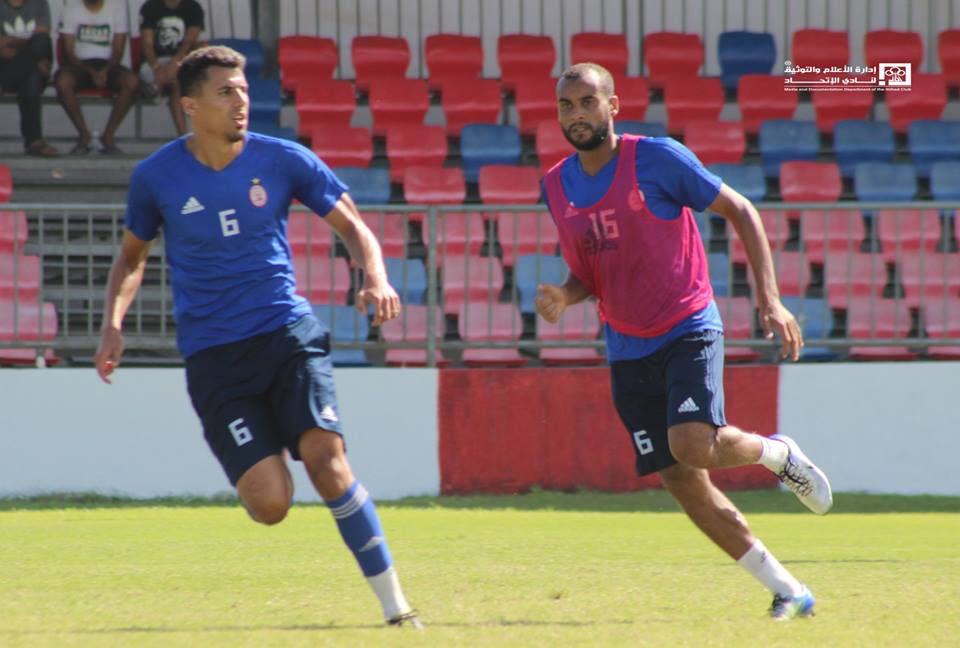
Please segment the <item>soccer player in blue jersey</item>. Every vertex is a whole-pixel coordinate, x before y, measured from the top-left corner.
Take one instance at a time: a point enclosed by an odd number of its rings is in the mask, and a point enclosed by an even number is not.
[[[97,372],[107,384],[123,353],[122,321],[140,286],[150,246],[162,226],[173,288],[178,347],[185,359],[188,391],[209,445],[253,520],[268,526],[282,521],[291,505],[293,483],[282,455],[284,449],[303,462],[316,489],[327,504],[344,539],[381,604],[388,624],[421,627],[416,615],[404,597],[372,499],[352,473],[345,454],[332,375],[329,329],[314,317],[307,300],[297,295],[286,232],[288,207],[295,198],[325,218],[364,271],[365,282],[355,299],[360,310],[372,307],[376,326],[399,315],[399,296],[389,284],[378,243],[362,221],[345,187],[322,161],[299,144],[247,132],[249,102],[243,56],[226,47],[207,47],[195,51],[182,60],[178,73],[184,111],[191,119],[193,132],[166,145],[137,166],[131,178],[123,239],[108,281],[101,341],[95,359]]]

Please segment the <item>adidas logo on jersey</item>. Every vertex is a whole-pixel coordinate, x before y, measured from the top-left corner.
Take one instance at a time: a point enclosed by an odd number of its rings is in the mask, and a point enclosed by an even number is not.
[[[680,413],[687,413],[698,412],[699,408],[695,402],[693,401],[692,397],[688,397],[680,406],[677,411]]]
[[[199,203],[199,202],[195,197],[191,196],[183,206],[181,210],[181,214],[185,215],[195,213],[201,211],[205,209],[203,205]]]
[[[320,414],[321,419],[333,422],[338,422],[338,418],[335,411],[331,405],[325,405]]]

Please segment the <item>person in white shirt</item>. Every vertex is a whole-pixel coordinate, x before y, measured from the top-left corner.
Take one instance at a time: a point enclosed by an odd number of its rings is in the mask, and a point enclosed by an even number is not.
[[[71,0],[64,8],[60,29],[62,52],[62,64],[55,78],[58,99],[78,132],[78,140],[71,154],[86,154],[91,151],[92,139],[77,98],[77,90],[88,89],[109,90],[115,97],[114,104],[101,137],[101,152],[107,154],[122,153],[115,143],[115,132],[134,101],[140,82],[136,74],[120,63],[126,44],[128,30],[126,7],[122,0]]]

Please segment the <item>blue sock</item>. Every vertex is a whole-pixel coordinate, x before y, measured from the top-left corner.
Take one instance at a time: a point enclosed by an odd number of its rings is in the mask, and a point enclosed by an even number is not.
[[[382,573],[392,565],[392,560],[374,503],[359,481],[355,481],[340,498],[326,503],[335,519],[345,543],[353,553],[364,575],[368,577]]]

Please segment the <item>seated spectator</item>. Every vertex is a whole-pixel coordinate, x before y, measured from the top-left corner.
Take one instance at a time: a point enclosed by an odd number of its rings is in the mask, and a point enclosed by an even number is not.
[[[147,0],[140,9],[140,30],[143,62],[138,73],[149,94],[163,93],[169,95],[169,107],[178,135],[186,134],[186,122],[180,102],[180,91],[176,76],[179,63],[188,53],[197,47],[200,34],[204,28],[204,11],[196,0]]]
[[[80,89],[107,89],[115,95],[114,103],[99,144],[102,154],[121,154],[115,143],[115,133],[132,104],[139,87],[139,79],[131,70],[120,64],[127,38],[127,9],[122,0],[71,0],[65,5],[60,30],[63,60],[55,79],[58,98],[78,132],[78,141],[71,151],[72,154],[86,154],[91,151],[92,139],[78,102],[76,91]]]
[[[20,116],[20,127],[26,154],[50,157],[58,155],[58,151],[42,138],[42,93],[49,79],[52,62],[52,48],[50,34],[50,12],[47,0],[0,0],[0,89],[17,93]]]

